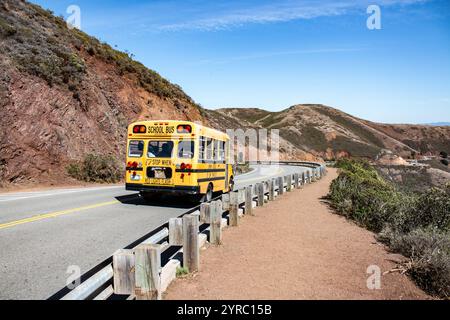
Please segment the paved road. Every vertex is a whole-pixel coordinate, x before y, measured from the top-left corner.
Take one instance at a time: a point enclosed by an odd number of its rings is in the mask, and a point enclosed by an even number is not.
[[[125,191],[123,186],[101,187],[77,189],[62,189],[46,191],[0,194],[0,241],[1,245],[0,264],[0,299],[45,299],[66,285],[67,266],[78,265],[83,273],[112,255],[115,250],[126,246],[168,220],[181,214],[192,206],[173,199],[164,199],[156,204],[149,204],[143,201],[136,192]],[[306,168],[283,166],[256,166],[253,171],[236,178],[236,184],[238,188],[258,182],[264,178],[276,177],[294,172],[300,172]]]

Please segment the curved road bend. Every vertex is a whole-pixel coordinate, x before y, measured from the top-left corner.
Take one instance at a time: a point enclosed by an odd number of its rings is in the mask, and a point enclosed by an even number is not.
[[[0,194],[0,241],[1,245],[0,264],[0,299],[45,299],[66,285],[67,267],[71,265],[78,265],[84,273],[113,254],[117,249],[122,248],[174,217],[178,216],[189,209],[189,205],[183,204],[178,205],[168,199],[156,204],[145,203],[136,192],[125,191],[123,186],[101,187],[77,189],[62,189],[46,191]],[[255,166],[252,172],[236,177],[236,186],[239,188],[256,183],[264,179],[307,170],[307,168],[283,166]]]

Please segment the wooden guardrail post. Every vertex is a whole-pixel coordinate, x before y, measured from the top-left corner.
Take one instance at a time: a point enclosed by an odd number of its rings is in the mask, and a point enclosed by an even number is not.
[[[258,183],[257,185],[256,183],[257,197],[257,203],[259,207],[262,207],[264,204],[264,183]]]
[[[208,203],[202,203],[200,207],[200,222],[210,224],[211,219],[210,216],[210,204]]]
[[[230,195],[230,203],[229,216],[230,226],[238,226],[239,224],[239,208],[238,197],[238,193],[234,192],[231,192]]]
[[[269,192],[268,199],[269,201],[273,201],[275,198],[275,187],[274,180],[272,179],[268,181]]]
[[[121,249],[116,251],[113,255],[113,281],[114,293],[118,295],[134,295],[135,287],[135,258],[133,250]]]
[[[172,218],[170,219],[169,220],[169,245],[174,246],[182,246],[183,244],[183,231],[182,226],[183,228],[183,223],[182,218]]]
[[[274,177],[271,181],[273,191],[274,195],[274,199],[276,199],[277,195],[276,190],[277,185],[277,181]]]
[[[263,184],[263,197],[264,203],[268,203],[269,201],[270,188],[271,182],[270,180],[266,180]],[[265,194],[266,190],[268,195],[267,197],[267,199]]]
[[[222,208],[222,201],[214,201],[211,203],[210,212],[211,216],[210,233],[210,243],[216,245],[220,245],[222,242],[222,230],[221,226],[223,209]]]
[[[227,193],[222,195],[222,206],[224,211],[225,211],[229,210],[230,198],[230,193]]]
[[[245,214],[248,215],[254,215],[253,208],[253,194],[252,189],[253,191],[253,186],[250,185],[245,188]]]
[[[238,201],[240,205],[242,203],[245,202],[245,188],[241,188],[243,189],[240,189],[236,192],[238,192]]]
[[[300,188],[299,175],[300,174],[296,173],[294,175],[294,187],[295,189],[299,189]]]
[[[278,195],[283,195],[284,193],[284,184],[283,177],[278,177]]]
[[[289,192],[292,190],[292,175],[290,174],[291,175],[287,175],[286,178],[286,185],[287,183],[286,191]]]
[[[138,246],[135,250],[135,295],[137,300],[161,300],[161,292],[160,288],[161,282],[160,278],[161,264],[160,256],[161,254],[160,245],[147,244],[143,244]]]
[[[183,216],[183,266],[187,268],[190,273],[193,272],[198,271],[199,267],[199,240],[198,242],[199,234],[199,216],[197,215],[188,214]]]

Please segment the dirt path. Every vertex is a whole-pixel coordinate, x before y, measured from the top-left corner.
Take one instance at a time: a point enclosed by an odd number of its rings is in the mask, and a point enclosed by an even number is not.
[[[242,219],[240,227],[224,230],[223,245],[219,247],[211,246],[201,253],[201,269],[199,273],[174,281],[167,292],[165,299],[321,299],[423,299],[430,298],[419,289],[404,275],[390,273],[381,277],[381,290],[371,290],[367,288],[367,268],[372,265],[380,266],[382,272],[393,269],[402,257],[387,252],[384,247],[375,241],[374,235],[339,216],[331,213],[327,206],[320,201],[321,197],[327,194],[329,184],[336,176],[336,171],[331,168],[329,174],[319,182],[285,195],[263,207],[256,209],[256,217],[247,216]]]

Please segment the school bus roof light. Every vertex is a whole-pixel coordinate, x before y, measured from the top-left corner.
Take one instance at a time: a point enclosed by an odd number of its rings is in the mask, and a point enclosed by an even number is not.
[[[133,127],[133,133],[142,133],[140,134],[145,133],[147,132],[147,129],[145,125],[137,125]]]
[[[192,133],[192,129],[191,125],[179,125],[177,128],[177,132],[181,134],[184,133]]]

